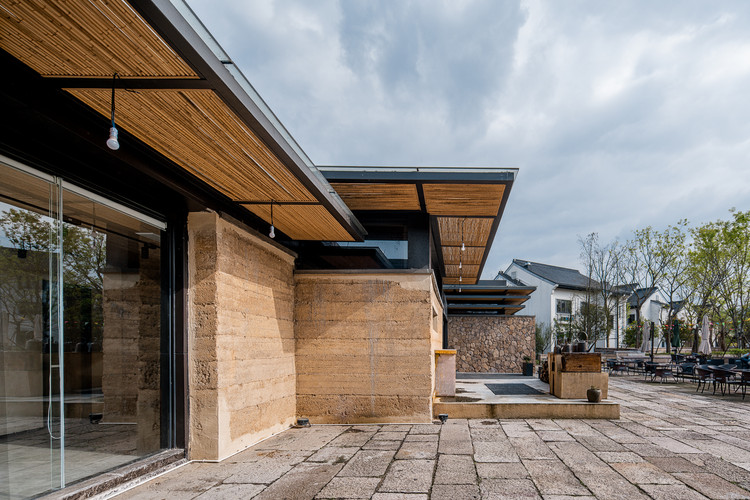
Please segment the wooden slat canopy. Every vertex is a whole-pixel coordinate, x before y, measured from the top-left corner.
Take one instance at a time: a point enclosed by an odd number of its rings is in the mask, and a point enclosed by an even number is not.
[[[346,206],[330,192],[331,188],[242,76],[228,71],[232,61],[218,60],[215,43],[207,33],[192,31],[200,23],[190,22],[171,3],[141,0],[4,0],[0,6],[0,47],[108,120],[110,115],[112,84],[116,85],[116,125],[121,130],[120,143],[126,149],[128,137],[135,137],[204,183],[270,224],[270,211],[261,204],[274,204],[274,224],[278,230],[295,239],[345,241],[361,239],[364,231]],[[102,144],[108,131],[107,121],[102,120]],[[121,80],[112,80],[115,72]]]
[[[430,214],[437,237],[437,245],[441,251],[444,275],[443,282],[449,284],[475,284],[480,276],[513,182],[515,178],[515,170],[498,168],[404,167],[327,167],[318,167],[347,205],[354,210],[397,211],[420,211]]]
[[[492,280],[490,281],[479,281],[475,284],[457,284],[445,285],[444,289],[447,305],[448,315],[511,315],[523,310],[525,302],[530,298],[531,294],[536,288],[527,286],[522,286],[502,280]]]

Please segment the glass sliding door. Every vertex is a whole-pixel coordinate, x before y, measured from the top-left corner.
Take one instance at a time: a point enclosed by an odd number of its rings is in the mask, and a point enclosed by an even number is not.
[[[64,460],[66,481],[71,482],[124,464],[159,450],[161,442],[161,365],[161,228],[128,215],[79,190],[65,184],[63,188],[63,243],[64,365],[65,451]]]
[[[162,392],[162,374],[169,371],[170,347],[169,336],[162,335],[162,237],[164,224],[55,178],[46,176],[0,158],[0,362],[0,498],[26,498],[71,484],[159,451],[172,431],[161,426],[170,396]]]
[[[26,498],[60,486],[62,482],[62,433],[59,358],[59,318],[58,314],[59,274],[59,185],[53,178],[34,175],[0,165],[0,372],[0,498]]]

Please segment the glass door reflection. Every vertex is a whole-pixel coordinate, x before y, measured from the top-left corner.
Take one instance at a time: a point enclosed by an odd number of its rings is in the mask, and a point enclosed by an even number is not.
[[[59,254],[59,187],[52,178],[47,179],[0,165],[0,369],[2,381],[0,385],[0,498],[24,498],[57,488],[63,483],[62,454],[62,434],[59,357],[60,339],[58,334]]]

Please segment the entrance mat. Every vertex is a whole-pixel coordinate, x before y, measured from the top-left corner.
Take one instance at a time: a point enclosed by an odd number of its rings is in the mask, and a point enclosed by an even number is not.
[[[502,384],[484,384],[496,395],[529,395],[546,394],[542,391],[523,383],[506,383]]]

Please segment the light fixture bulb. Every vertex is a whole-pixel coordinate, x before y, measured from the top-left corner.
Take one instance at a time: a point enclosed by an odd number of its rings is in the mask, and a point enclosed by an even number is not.
[[[461,249],[462,252],[465,251],[465,247],[464,242],[462,242]]]
[[[462,261],[460,261],[459,264],[459,269],[462,269]]]
[[[275,238],[275,229],[273,223],[270,227],[269,236],[271,238]]]
[[[118,131],[113,125],[110,129],[109,139],[106,142],[107,146],[112,150],[119,150]]]
[[[459,282],[462,282],[462,276],[459,276]]]
[[[460,286],[458,290],[459,292],[460,294],[462,290]]]

